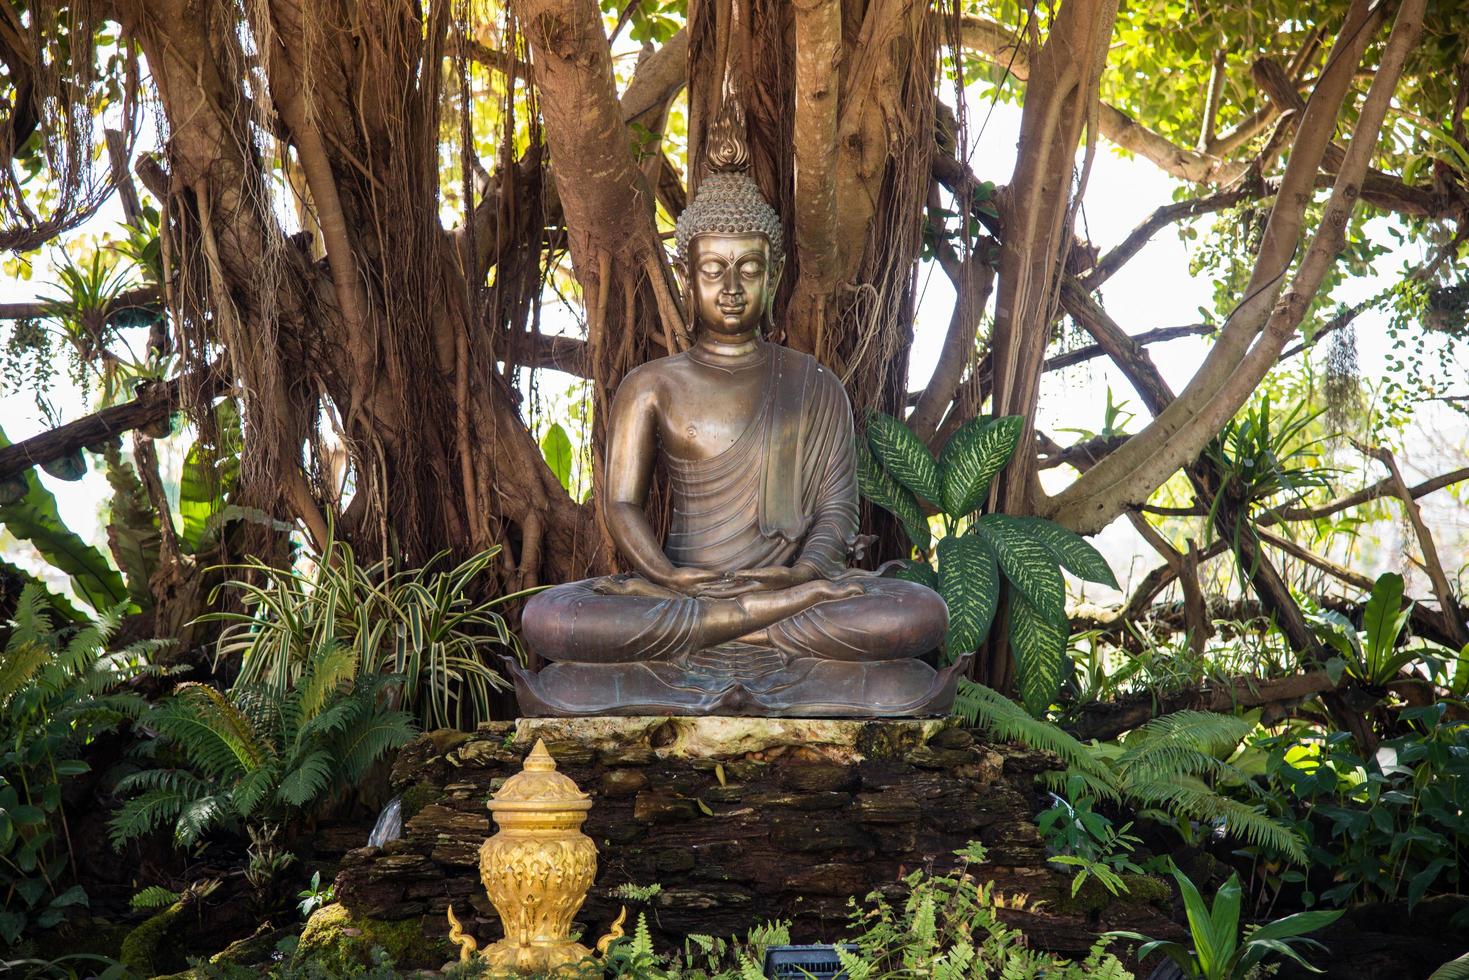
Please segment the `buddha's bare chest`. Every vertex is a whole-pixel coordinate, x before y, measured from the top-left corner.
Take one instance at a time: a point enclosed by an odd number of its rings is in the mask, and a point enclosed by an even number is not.
[[[658,430],[660,442],[665,451],[685,460],[707,460],[720,455],[732,447],[749,428],[764,409],[765,387],[765,371],[741,371],[733,375],[706,370],[697,372],[681,372],[663,393],[672,397],[662,399]]]

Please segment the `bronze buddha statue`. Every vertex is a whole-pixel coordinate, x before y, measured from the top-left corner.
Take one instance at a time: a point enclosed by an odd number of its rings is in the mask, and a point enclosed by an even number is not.
[[[560,585],[533,596],[524,610],[522,636],[528,649],[549,663],[535,674],[511,664],[523,715],[731,714],[812,717],[898,716],[943,713],[951,705],[960,664],[938,671],[917,657],[937,647],[947,627],[947,607],[936,593],[923,585],[846,567],[859,542],[853,419],[842,383],[812,357],[762,339],[783,262],[781,222],[745,172],[739,137],[725,131],[711,173],[676,224],[677,260],[695,329],[692,349],[649,362],[627,375],[615,394],[609,418],[603,502],[606,525],[632,573]],[[667,539],[659,543],[644,511],[651,478],[660,457],[670,480],[672,514]]]

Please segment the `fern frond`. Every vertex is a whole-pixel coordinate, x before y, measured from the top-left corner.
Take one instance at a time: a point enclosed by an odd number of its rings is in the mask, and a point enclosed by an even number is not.
[[[151,885],[136,893],[130,900],[130,906],[134,911],[159,909],[172,905],[180,899],[180,894],[158,885]]]
[[[358,668],[358,657],[352,648],[337,642],[332,642],[311,656],[299,687],[300,722],[304,724],[317,716],[335,695],[350,683]]]
[[[46,588],[38,582],[30,581],[23,587],[11,620],[12,632],[10,643],[15,644],[36,643],[48,648],[53,646],[54,630],[50,616]]]
[[[1239,744],[1255,727],[1255,720],[1210,712],[1182,711],[1153,719],[1129,735],[1116,762],[1124,780],[1160,781],[1187,776],[1223,775],[1234,771],[1222,760],[1233,754]]]
[[[1095,786],[1101,795],[1116,799],[1119,793],[1115,775],[1088,747],[1055,725],[1032,716],[1023,708],[997,692],[980,684],[961,680],[955,702],[954,712],[969,723],[978,725],[998,739],[1019,742],[1034,748],[1054,753],[1071,768],[1089,779],[1089,784]]]
[[[208,795],[185,804],[180,810],[175,827],[175,838],[186,847],[191,847],[198,843],[207,832],[230,815],[231,809],[223,795]]]
[[[335,768],[333,754],[324,750],[317,750],[308,755],[282,778],[276,791],[276,796],[279,801],[293,807],[302,807],[318,798],[331,784]]]
[[[631,950],[636,956],[651,956],[654,950],[650,932],[645,913],[639,912],[634,932]]]
[[[292,694],[284,698],[280,693],[267,686],[255,684],[237,684],[230,689],[229,698],[248,722],[251,730],[267,745],[274,749],[294,730],[293,709],[296,699]]]
[[[363,778],[369,767],[390,750],[398,748],[410,741],[416,733],[410,716],[404,712],[396,711],[380,712],[345,739],[337,756],[341,763],[341,773],[345,781],[354,784]]]
[[[279,778],[279,766],[272,761],[261,768],[245,773],[231,791],[235,808],[242,817],[250,817],[265,800],[270,798]]]
[[[51,661],[53,655],[50,648],[33,640],[13,638],[0,656],[0,704],[4,704],[17,692],[31,683],[44,665]]]
[[[1078,770],[1073,766],[1066,769],[1049,771],[1040,774],[1040,779],[1045,788],[1059,796],[1066,796],[1068,792],[1067,781],[1073,776],[1081,780],[1084,792],[1088,795],[1101,799],[1106,798],[1117,799],[1120,791],[1118,783],[1114,775],[1108,771],[1104,778],[1100,778],[1092,772]]]
[[[364,715],[364,707],[371,707],[361,697],[344,698],[331,705],[303,725],[296,734],[297,743],[308,743],[315,739],[330,736],[347,730]]]
[[[152,832],[176,819],[184,807],[193,801],[193,797],[176,788],[157,788],[126,802],[109,822],[109,835],[114,847],[119,850],[129,841]]]
[[[1255,719],[1207,711],[1184,710],[1156,717],[1129,734],[1123,746],[1129,750],[1136,746],[1143,750],[1162,745],[1178,746],[1217,756],[1227,756],[1255,729]]]
[[[1306,862],[1304,843],[1293,829],[1269,816],[1263,807],[1249,805],[1217,793],[1196,779],[1183,778],[1174,780],[1144,781],[1128,784],[1128,794],[1141,801],[1165,808],[1174,815],[1221,826],[1225,833],[1286,857],[1298,865]]]
[[[178,686],[174,695],[155,716],[154,727],[176,741],[188,756],[203,768],[219,775],[250,771],[261,767],[270,753],[241,711],[215,688],[196,682],[187,682]]]
[[[69,674],[80,675],[88,671],[104,653],[109,639],[115,633],[120,617],[118,610],[100,611],[93,622],[74,633],[59,654],[58,661]]]
[[[165,790],[193,798],[204,795],[208,789],[208,784],[191,773],[184,770],[172,769],[150,769],[131,773],[124,776],[117,781],[115,789],[118,794],[127,795],[154,790]]]

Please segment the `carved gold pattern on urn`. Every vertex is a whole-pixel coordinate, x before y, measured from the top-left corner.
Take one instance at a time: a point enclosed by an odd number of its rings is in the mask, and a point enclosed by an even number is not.
[[[595,844],[579,830],[593,802],[570,778],[556,771],[556,762],[539,739],[519,773],[509,779],[487,804],[499,829],[480,849],[480,878],[500,917],[506,936],[477,954],[495,968],[521,973],[548,971],[589,957],[592,950],[570,939],[571,924],[595,878],[597,859]],[[450,908],[451,937],[461,946],[461,961],[475,955],[477,943],[463,931]]]

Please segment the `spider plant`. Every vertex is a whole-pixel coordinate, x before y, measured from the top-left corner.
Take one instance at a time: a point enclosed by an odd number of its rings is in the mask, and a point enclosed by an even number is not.
[[[441,570],[447,552],[436,555],[421,568],[393,569],[390,559],[362,565],[349,545],[333,538],[322,553],[300,567],[277,568],[255,558],[224,567],[234,575],[211,593],[211,605],[226,591],[238,595],[244,611],[223,610],[205,614],[199,620],[225,623],[216,647],[216,659],[240,658],[240,682],[284,691],[298,684],[311,651],[336,642],[354,651],[360,674],[400,674],[402,703],[428,727],[470,727],[491,717],[491,694],[510,685],[499,672],[488,665],[494,653],[516,649],[516,639],[495,607],[516,596],[472,600],[470,587],[499,552],[496,546],[452,568]]]

